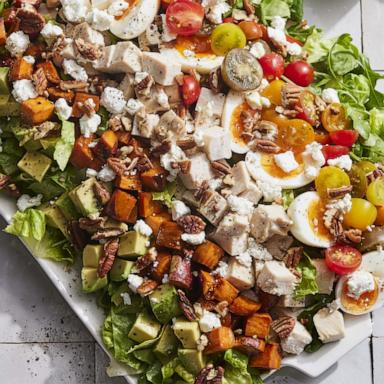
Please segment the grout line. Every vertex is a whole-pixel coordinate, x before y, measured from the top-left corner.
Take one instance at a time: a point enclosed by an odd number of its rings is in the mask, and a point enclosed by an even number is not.
[[[67,341],[69,342],[61,341],[32,341],[28,342],[0,342],[0,346],[3,345],[17,345],[44,344],[89,344],[96,343],[93,341]]]
[[[96,365],[97,365],[96,359],[97,349],[97,344],[98,343],[94,342],[94,384],[96,384],[97,376],[97,369]]]
[[[359,1],[360,7],[360,19],[361,37],[361,50],[364,54],[364,31],[363,14],[363,1],[365,0],[361,0]]]

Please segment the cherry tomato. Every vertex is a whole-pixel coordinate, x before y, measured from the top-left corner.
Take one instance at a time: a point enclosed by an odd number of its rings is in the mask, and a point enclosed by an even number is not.
[[[350,180],[348,174],[339,168],[332,166],[326,166],[320,169],[319,174],[315,180],[315,184],[316,190],[320,197],[324,199],[328,199],[328,190],[330,189],[337,188],[350,185]]]
[[[360,267],[362,260],[362,256],[360,252],[356,249],[350,246],[346,245],[337,244],[325,250],[325,262],[328,268],[338,274],[343,275],[351,273],[358,269]]]
[[[356,165],[363,170],[366,175],[372,172],[377,169],[376,165],[371,162],[367,160],[363,160],[359,162]]]
[[[225,23],[236,23],[236,20],[232,17],[226,17],[228,18],[224,18],[223,21]]]
[[[213,52],[217,55],[225,55],[231,50],[235,48],[244,48],[247,42],[246,37],[244,33],[240,27],[232,23],[225,23],[216,27],[213,31],[211,35],[211,48]]]
[[[305,61],[301,60],[297,60],[289,64],[285,69],[284,75],[296,84],[300,86],[307,87],[313,82],[314,78],[314,71],[311,65]]]
[[[163,9],[166,10],[169,5],[170,4],[172,0],[161,0],[161,4]]]
[[[278,135],[277,142],[280,147],[285,150],[291,150],[296,153],[304,151],[306,145],[314,141],[315,136],[313,128],[310,124],[303,120],[295,119],[287,120],[285,124],[280,127]]]
[[[382,207],[377,207],[377,217],[374,224],[377,225],[381,226],[384,225],[384,206],[380,206]]]
[[[330,144],[330,139],[329,134],[322,133],[316,132],[315,135],[315,141],[323,145]]]
[[[299,40],[292,37],[288,35],[286,35],[286,40],[290,43],[295,43],[301,46],[303,46],[303,43]]]
[[[204,17],[204,8],[199,4],[191,0],[176,0],[169,4],[166,11],[166,23],[170,31],[175,34],[187,36],[192,35],[199,31],[201,29]]]
[[[343,223],[345,226],[359,229],[363,231],[367,229],[371,225],[375,222],[377,215],[377,211],[375,206],[370,202],[364,199],[360,198],[352,198],[352,206],[351,210],[344,215],[344,219]]]
[[[280,78],[284,73],[284,60],[282,56],[276,53],[269,53],[260,58],[259,61],[263,69],[264,75],[264,77],[268,79],[268,80],[272,80],[276,78]]]
[[[254,40],[259,39],[263,37],[263,31],[259,24],[254,21],[240,21],[239,26],[243,31],[246,36],[247,40]]]
[[[281,105],[282,101],[282,87],[284,86],[285,82],[281,80],[274,80],[269,83],[269,85],[261,92],[262,96],[268,98],[271,103],[275,105]]]
[[[297,118],[302,119],[306,121],[313,126],[318,122],[319,118],[315,101],[315,95],[311,92],[307,91],[303,91],[305,92],[302,92],[299,98],[299,107],[300,107],[302,111],[297,115]]]
[[[366,196],[369,202],[376,206],[384,206],[384,177],[379,177],[373,181],[369,184],[367,189]]]
[[[359,135],[357,131],[351,130],[337,130],[339,131],[330,132],[330,137],[333,143],[337,145],[340,145],[350,147],[357,141]]]
[[[322,149],[323,154],[326,160],[326,161],[330,159],[334,159],[343,155],[345,155],[349,153],[350,149],[347,147],[339,145],[324,145]]]
[[[362,198],[365,196],[367,189],[368,184],[366,175],[362,168],[360,168],[357,164],[353,164],[351,169],[348,173],[351,183],[353,187],[352,192],[352,196],[355,197]]]
[[[190,106],[198,100],[201,90],[201,88],[199,82],[192,76],[184,76],[183,79],[183,83],[181,88],[183,101],[186,106]]]
[[[350,127],[350,121],[346,114],[344,109],[342,105],[338,103],[333,103],[328,105],[321,115],[321,121],[324,127],[328,132],[332,132],[342,130],[348,130]]]

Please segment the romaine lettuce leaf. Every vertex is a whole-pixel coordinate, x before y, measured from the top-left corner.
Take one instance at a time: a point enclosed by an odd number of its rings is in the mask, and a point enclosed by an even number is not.
[[[13,217],[10,225],[5,228],[5,232],[27,239],[29,238],[34,239],[38,241],[42,240],[45,234],[46,230],[46,225],[45,216],[43,212],[37,209],[28,209],[23,212],[17,211]]]
[[[290,6],[288,1],[280,0],[262,0],[259,6],[261,20],[264,24],[268,24],[269,21],[275,16],[279,16],[283,18],[289,19],[291,16]]]
[[[75,128],[74,123],[66,121],[62,121],[61,138],[56,144],[55,149],[53,156],[54,159],[58,164],[61,171],[64,171],[67,165],[70,158],[75,140]]]
[[[301,282],[296,286],[294,294],[296,299],[300,299],[308,295],[313,295],[318,293],[318,286],[316,280],[316,267],[312,263],[310,258],[305,252],[299,264],[296,269],[301,275]]]
[[[238,351],[233,349],[230,349],[225,352],[224,356],[224,360],[230,364],[233,367],[240,370],[241,371],[247,371],[248,359],[249,361],[248,356]]]
[[[153,200],[163,202],[168,208],[172,208],[172,199],[176,191],[176,186],[177,188],[176,182],[172,182],[172,183],[167,184],[166,188],[161,192],[153,192],[152,194]]]

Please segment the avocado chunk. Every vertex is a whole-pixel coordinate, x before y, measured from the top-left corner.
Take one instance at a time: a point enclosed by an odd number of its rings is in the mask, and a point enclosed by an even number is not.
[[[99,260],[103,255],[103,246],[101,245],[97,245],[87,244],[83,251],[83,266],[86,267],[95,268],[97,269],[99,264]]]
[[[182,343],[184,348],[189,349],[196,349],[198,341],[200,337],[200,331],[199,327],[198,322],[191,322],[183,318],[178,318],[175,323],[173,327],[174,332],[177,337]]]
[[[67,221],[60,208],[55,204],[48,204],[40,210],[44,212],[46,220],[47,225],[51,226],[51,227],[59,229],[67,239],[69,239],[69,235],[67,225]]]
[[[93,214],[98,213],[99,209],[98,202],[96,196],[94,192],[94,186],[96,182],[96,178],[89,178],[83,182],[77,187],[69,193],[69,196],[76,207],[84,216],[88,216]]]
[[[153,351],[158,359],[164,364],[171,360],[177,353],[177,349],[180,343],[173,331],[170,325],[167,325],[160,339],[157,343]]]
[[[145,312],[141,312],[138,316],[130,331],[128,335],[129,338],[139,343],[156,338],[162,326],[149,314]]]
[[[178,357],[181,363],[187,370],[195,375],[196,375],[205,367],[206,363],[205,359],[202,352],[194,349],[179,349],[178,352]]]
[[[118,256],[124,258],[128,258],[133,257],[142,256],[146,254],[147,250],[148,237],[143,235],[138,232],[134,231],[129,231],[120,238],[120,240],[118,252]]]
[[[60,139],[59,137],[47,137],[49,138],[44,138],[39,140],[39,142],[45,153],[49,156],[53,156],[55,149],[55,147],[57,143]]]
[[[9,68],[7,67],[0,67],[0,94],[3,95],[9,95],[10,93],[9,87],[8,84],[8,80]]]
[[[157,319],[161,324],[165,324],[169,322],[172,318],[179,316],[181,313],[178,301],[178,297],[176,289],[172,286],[168,284],[162,284],[155,289],[154,292],[149,295],[149,299],[152,310],[154,314]]]
[[[0,117],[15,117],[20,115],[20,104],[17,102],[12,98],[11,98],[7,95],[1,95],[2,97],[1,98],[2,102],[0,104]]]
[[[62,213],[68,221],[80,218],[80,216],[75,206],[69,196],[68,193],[65,193],[59,197],[56,201],[56,206],[59,207]]]
[[[38,152],[27,152],[23,157],[18,163],[17,165],[21,171],[25,172],[37,181],[41,182],[48,171],[53,161],[48,157]]]
[[[131,269],[135,262],[131,261],[125,260],[118,258],[116,258],[110,271],[110,277],[112,281],[118,281],[116,282],[122,281],[127,279],[130,273]]]
[[[108,283],[108,281],[107,276],[106,276],[102,278],[99,277],[98,272],[96,268],[84,267],[81,271],[82,287],[84,291],[90,293],[105,287]]]

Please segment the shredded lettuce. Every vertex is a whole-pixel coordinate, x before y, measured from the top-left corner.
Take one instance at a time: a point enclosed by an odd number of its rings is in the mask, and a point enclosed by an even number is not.
[[[161,192],[153,192],[152,195],[153,200],[158,201],[160,201],[165,204],[168,208],[172,208],[172,199],[176,191],[177,186],[175,181],[171,183],[167,184],[166,188]]]
[[[303,17],[303,0],[262,0],[259,5],[258,9],[262,23],[267,24],[275,16],[279,16],[283,18],[289,19],[293,21],[302,21]]]
[[[23,212],[17,211],[13,217],[10,225],[5,228],[5,232],[24,238],[31,238],[41,242],[45,234],[46,230],[46,225],[45,216],[43,212],[37,209],[28,209]]]
[[[296,270],[301,274],[301,282],[296,286],[294,294],[296,299],[301,299],[308,295],[313,295],[318,293],[318,286],[316,280],[316,274],[317,276],[316,268],[313,264],[309,256],[305,252]]]
[[[61,137],[56,144],[53,156],[59,166],[60,170],[64,171],[67,165],[70,158],[75,140],[75,127],[74,123],[66,121],[62,121]]]

